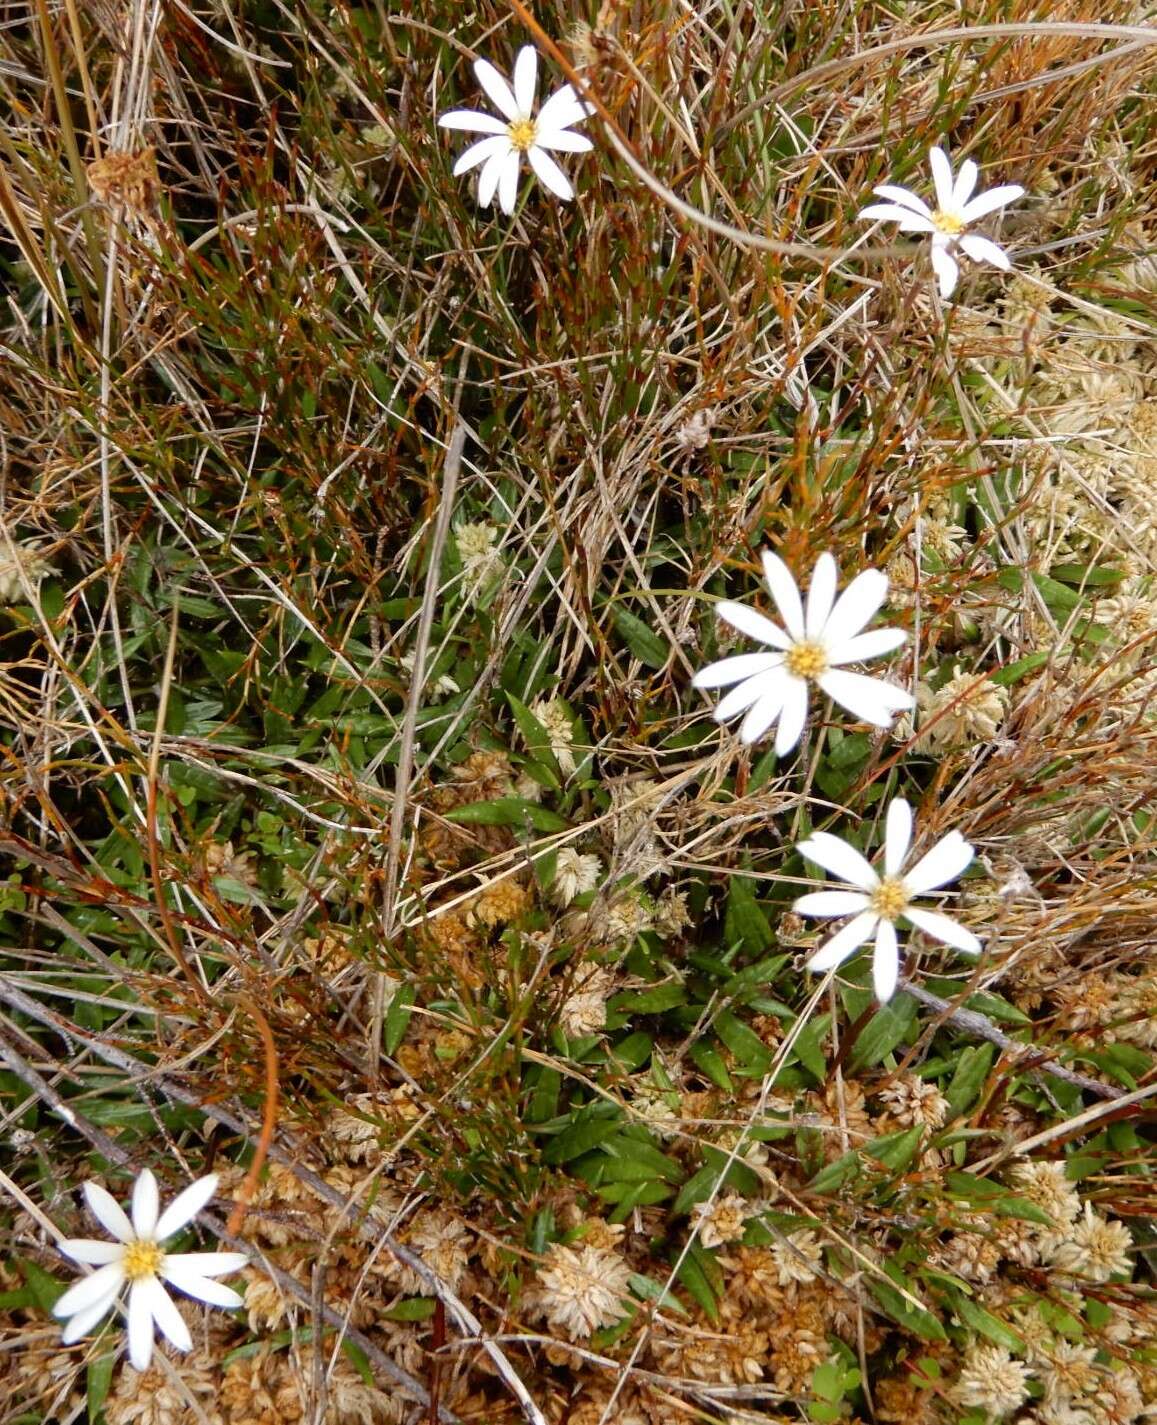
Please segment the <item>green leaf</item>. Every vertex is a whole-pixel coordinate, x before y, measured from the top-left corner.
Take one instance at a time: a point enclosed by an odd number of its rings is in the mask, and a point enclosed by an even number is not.
[[[896,1322],[922,1339],[938,1341],[947,1340],[947,1335],[939,1321],[928,1311],[912,1303],[908,1298],[917,1296],[904,1274],[894,1263],[886,1261],[881,1264],[886,1279],[873,1274],[862,1279],[883,1310]],[[907,1298],[898,1287],[909,1293]]]
[[[1006,666],[990,675],[990,681],[999,686],[1006,687],[1012,686],[1030,673],[1047,664],[1054,655],[1051,651],[1033,653]]]
[[[830,1017],[826,1014],[807,1023],[794,1040],[793,1050],[798,1061],[816,1080],[821,1082],[826,1078],[827,1066],[822,1046],[822,1041],[827,1032]]]
[[[718,1087],[726,1091],[732,1091],[734,1086],[721,1055],[705,1041],[698,1041],[690,1047],[690,1057],[702,1073]]]
[[[836,1192],[855,1177],[863,1165],[858,1151],[853,1150],[846,1153],[820,1170],[807,1184],[809,1191],[825,1195]]]
[[[1021,1025],[1030,1025],[1032,1021],[1030,1017],[1001,997],[989,992],[978,992],[968,997],[965,1005],[967,1009],[976,1011],[994,1020]]]
[[[862,1069],[876,1066],[906,1038],[916,1022],[917,1004],[909,995],[900,993],[879,1008],[861,1032],[854,1044],[851,1055],[851,1067]]]
[[[650,1277],[639,1273],[632,1273],[628,1280],[633,1293],[642,1300],[654,1301],[662,1308],[672,1310],[681,1315],[689,1315],[683,1304],[660,1284]]]
[[[713,1026],[718,1036],[740,1065],[760,1078],[769,1070],[773,1055],[755,1032],[729,1011],[722,1011],[717,1015]]]
[[[51,1315],[53,1307],[67,1288],[50,1275],[34,1261],[22,1259],[17,1264],[40,1310],[47,1315]]]
[[[518,827],[549,834],[568,830],[568,824],[565,819],[552,810],[519,797],[509,796],[486,802],[474,802],[446,813],[446,819],[457,824]]]
[[[556,789],[562,786],[562,773],[552,748],[550,736],[541,723],[524,703],[512,693],[508,691],[506,695],[517,725],[532,757],[552,775]]]
[[[754,880],[747,876],[733,875],[729,883],[725,916],[724,937],[727,948],[739,944],[749,954],[761,955],[772,945],[773,939],[766,917],[756,901]]]
[[[669,651],[666,644],[644,621],[621,606],[616,606],[612,613],[616,628],[632,655],[645,665],[660,671],[668,661]]]
[[[953,1117],[960,1116],[978,1097],[987,1079],[994,1060],[995,1047],[991,1042],[976,1046],[964,1048],[945,1094]]]
[[[1017,1333],[984,1308],[960,1292],[946,1292],[948,1306],[962,1321],[984,1336],[1013,1353],[1023,1350],[1023,1341]]]
[[[624,993],[611,997],[610,1006],[614,1009],[642,1013],[661,1013],[685,1004],[687,1000],[687,991],[682,983],[675,981],[655,986],[650,989],[638,992]]]
[[[924,1130],[922,1124],[910,1128],[878,1137],[865,1144],[862,1150],[886,1168],[897,1173],[905,1171],[917,1153]]]
[[[436,1302],[433,1298],[417,1297],[403,1300],[380,1313],[384,1318],[398,1322],[416,1322],[428,1320],[434,1313]]]
[[[116,1351],[112,1351],[89,1360],[86,1373],[86,1400],[88,1425],[95,1425],[102,1412],[110,1390],[112,1377],[116,1359]]]
[[[600,1149],[610,1160],[604,1177],[621,1181],[649,1181],[656,1179],[677,1182],[681,1181],[684,1174],[681,1166],[652,1145],[637,1138],[622,1134],[601,1142]]]
[[[621,1116],[617,1110],[608,1113],[604,1106],[596,1105],[589,1109],[579,1110],[571,1124],[549,1143],[543,1153],[544,1162],[554,1165],[565,1164],[585,1154],[619,1131],[621,1127]]]
[[[718,1324],[718,1298],[723,1289],[723,1273],[713,1255],[698,1243],[694,1241],[678,1265],[676,1276],[713,1324]]]
[[[411,984],[402,984],[395,993],[390,1002],[385,1019],[383,1039],[383,1046],[387,1055],[393,1055],[401,1045],[409,1024],[413,1005],[416,999],[416,988]]]

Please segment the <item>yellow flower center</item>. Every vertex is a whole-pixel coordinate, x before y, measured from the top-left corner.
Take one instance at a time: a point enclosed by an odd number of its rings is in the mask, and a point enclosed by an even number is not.
[[[828,664],[826,649],[818,642],[805,640],[797,643],[786,653],[784,662],[787,670],[792,676],[803,679],[818,679],[827,670]]]
[[[122,1265],[128,1282],[136,1282],[156,1275],[164,1262],[164,1254],[160,1246],[154,1242],[138,1241],[126,1245]]]
[[[885,877],[871,894],[870,901],[870,908],[883,919],[893,922],[903,913],[910,899],[902,879],[898,877]]]
[[[535,143],[537,132],[537,127],[534,120],[527,118],[522,118],[512,122],[508,127],[508,136],[513,147],[520,152],[525,152]]]
[[[948,236],[957,236],[965,230],[965,223],[958,215],[941,210],[937,210],[932,213],[931,221],[938,232]]]

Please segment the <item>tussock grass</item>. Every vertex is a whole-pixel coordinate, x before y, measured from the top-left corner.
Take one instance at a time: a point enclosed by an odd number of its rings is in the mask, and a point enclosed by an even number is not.
[[[1023,1377],[1019,1419],[1129,1425],[1152,1400],[1152,1130],[1157,449],[1154,42],[1138,6],[956,6],[705,3],[306,5],[48,7],[37,2],[0,27],[0,258],[7,282],[0,381],[0,624],[3,1208],[9,1418],[107,1420],[563,1421],[980,1420],[1003,1409],[982,1383]],[[888,617],[912,633],[891,674],[920,694],[917,714],[888,735],[814,704],[804,744],[783,764],[718,727],[690,675],[728,645],[715,600],[756,599],[764,546],[802,575],[830,548],[845,579],[873,564],[893,580]],[[144,1165],[176,1185],[215,1170],[232,1210],[207,1225],[252,1252],[245,1319],[190,1312],[198,1346],[140,1376],[113,1358],[116,1331],[63,1350],[49,1311],[66,1278],[53,1242],[86,1232],[75,1186],[96,1175],[119,1193]],[[958,912],[987,944],[977,964],[915,942],[904,963],[914,991],[875,1008],[863,955],[827,984],[802,973],[818,932],[789,909],[812,875],[793,846],[815,828],[876,848],[890,797],[912,800],[927,844],[955,827],[978,848]],[[477,100],[470,58],[509,65],[531,19],[544,66],[562,60],[598,102],[571,206],[525,186],[513,221],[479,211],[434,115]],[[925,251],[856,222],[873,183],[926,184],[926,149],[938,141],[1029,194],[999,220],[1016,272],[968,267],[952,306],[935,297]],[[1042,1215],[1045,1190],[1023,1163],[1064,1168],[1080,1218]],[[1071,1390],[1061,1368],[1072,1347],[1089,1358]],[[1128,1272],[1095,1251],[1129,1239]]]

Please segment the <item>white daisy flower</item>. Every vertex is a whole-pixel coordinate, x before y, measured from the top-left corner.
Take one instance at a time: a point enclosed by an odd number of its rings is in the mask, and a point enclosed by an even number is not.
[[[146,1168],[135,1181],[132,1196],[132,1222],[106,1189],[89,1181],[83,1188],[89,1210],[116,1241],[85,1239],[61,1241],[59,1249],[73,1260],[97,1267],[95,1272],[73,1285],[53,1306],[55,1316],[68,1319],[62,1334],[63,1344],[71,1345],[89,1332],[116,1303],[124,1283],[128,1283],[128,1338],[130,1362],[139,1371],[146,1371],[151,1360],[155,1326],[179,1350],[188,1351],[193,1344],[187,1326],[163,1286],[162,1281],[199,1300],[229,1309],[244,1305],[240,1294],[210,1278],[239,1270],[249,1259],[241,1252],[221,1252],[166,1254],[162,1243],[188,1225],[214,1195],[218,1181],[216,1174],[201,1178],[184,1190],[161,1213],[156,1178]]]
[[[534,116],[538,56],[534,46],[524,46],[516,57],[512,87],[493,65],[484,59],[475,60],[474,69],[479,83],[503,118],[470,110],[453,110],[437,119],[441,127],[482,133],[488,136],[470,146],[458,158],[452,171],[456,177],[482,164],[478,187],[478,204],[489,207],[496,193],[502,211],[508,215],[514,211],[522,154],[543,185],[565,202],[575,197],[571,182],[548,151],[582,153],[594,148],[590,139],[570,129],[595,111],[592,106],[579,99],[569,83],[548,98]]]
[[[801,915],[832,917],[854,916],[807,962],[812,972],[827,971],[845,962],[875,932],[873,978],[876,997],[882,1003],[892,998],[898,980],[898,949],[897,922],[902,919],[936,939],[968,954],[978,954],[982,947],[975,934],[940,912],[913,907],[913,900],[939,888],[961,875],[974,859],[973,847],[956,831],[948,833],[906,873],[901,872],[912,843],[912,812],[907,802],[898,797],[890,803],[886,816],[883,876],[879,875],[857,849],[837,836],[818,831],[797,847],[802,855],[850,883],[850,887],[806,894],[795,902],[792,910]]]
[[[1023,196],[1025,189],[1017,184],[1003,185],[973,197],[979,170],[974,160],[965,160],[958,176],[954,179],[949,159],[939,147],[933,147],[929,154],[935,189],[937,208],[933,210],[918,196],[905,188],[888,184],[877,186],[873,191],[887,202],[866,207],[859,214],[859,219],[897,221],[903,232],[928,233],[932,235],[931,262],[938,278],[941,296],[947,298],[953,292],[960,274],[954,253],[958,246],[973,261],[987,262],[1005,271],[1010,269],[1010,261],[1004,250],[989,238],[966,232],[967,227],[988,214]]]
[[[713,715],[721,722],[746,712],[739,736],[744,743],[754,743],[778,719],[775,752],[782,757],[798,743],[806,720],[809,681],[862,720],[881,727],[889,726],[894,713],[914,706],[912,695],[880,680],[846,670],[842,665],[874,658],[898,648],[908,636],[896,628],[862,632],[884,600],[888,587],[887,576],[873,568],[860,573],[837,600],[838,568],[832,555],[824,552],[816,562],[807,596],[806,612],[796,583],[785,563],[767,550],[761,555],[767,584],[786,629],[745,605],[725,600],[715,607],[720,617],[744,634],[770,646],[775,652],[742,654],[717,661],[700,670],[691,681],[698,689],[738,684],[720,702]]]

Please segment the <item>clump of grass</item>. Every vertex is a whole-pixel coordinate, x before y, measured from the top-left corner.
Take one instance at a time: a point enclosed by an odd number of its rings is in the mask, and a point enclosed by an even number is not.
[[[537,7],[532,17],[598,102],[599,153],[573,166],[578,199],[559,206],[531,187],[510,222],[478,209],[434,115],[473,98],[472,56],[506,63],[529,37],[507,6],[422,0],[399,14],[371,5],[193,12],[65,10],[1,30],[5,308],[0,526],[3,916],[4,1313],[11,1330],[13,1419],[221,1419],[659,1421],[1052,1419],[1063,1409],[1126,1425],[1150,1407],[1152,1153],[1155,680],[1153,54],[1125,7],[991,8],[962,28],[955,8],[625,5]],[[803,746],[785,762],[719,728],[690,676],[724,648],[716,598],[752,599],[765,546],[803,575],[823,550],[891,576],[890,618],[912,634],[894,672],[920,696],[891,734],[815,707]],[[145,1165],[180,1181],[219,1170],[233,1217],[206,1225],[251,1251],[244,1317],[190,1314],[197,1348],[140,1376],[115,1358],[115,1331],[63,1350],[48,1314],[66,1279],[53,1241],[82,1231],[75,1185],[94,1175],[120,1188]],[[901,994],[877,1007],[862,955],[826,984],[802,973],[817,937],[790,908],[811,873],[793,847],[816,828],[874,847],[894,795],[916,804],[928,841],[956,827],[979,851],[958,906],[987,949],[977,964],[911,946]],[[954,306],[936,302],[922,252],[865,239],[856,215],[873,183],[923,185],[927,148],[940,141],[1030,195],[1004,222],[1016,273],[968,268]]]

